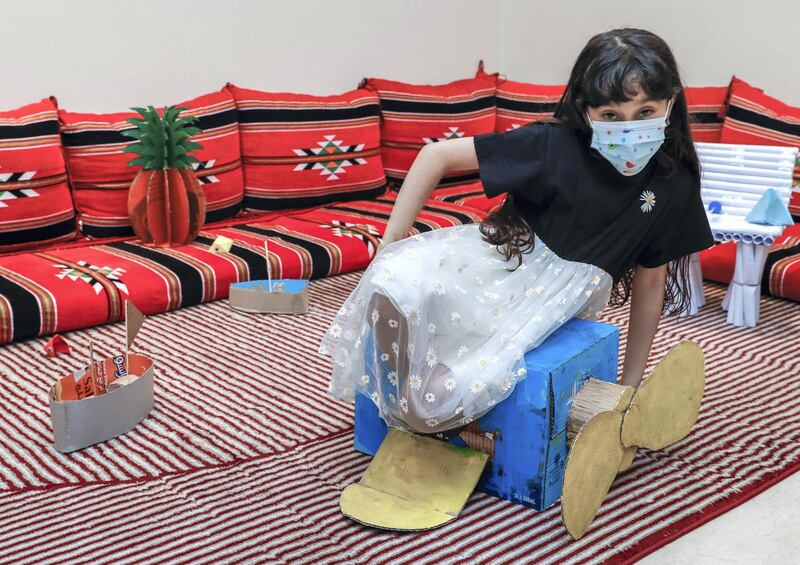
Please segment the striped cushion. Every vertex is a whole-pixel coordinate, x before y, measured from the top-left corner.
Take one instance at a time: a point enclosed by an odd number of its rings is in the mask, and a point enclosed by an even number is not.
[[[729,102],[724,119],[720,141],[724,143],[733,143],[790,146],[800,147],[800,107],[792,107],[768,95],[735,76],[733,76],[730,86]],[[800,158],[795,168],[795,183],[797,191],[793,193],[790,205],[790,210],[794,216],[800,219],[800,183]]]
[[[725,100],[729,89],[728,85],[715,87],[688,87],[684,90],[690,121],[691,134],[694,141],[709,142],[720,142],[724,114]]]
[[[269,220],[204,231],[190,244],[174,248],[155,248],[129,241],[27,253],[0,257],[0,343],[113,322],[121,319],[124,300],[130,297],[145,314],[154,314],[227,297],[230,283],[267,277],[264,240],[269,240],[272,275],[277,278],[319,278],[364,268],[371,260],[377,240],[369,244],[362,239],[337,232],[336,226],[327,227],[292,217],[281,217]],[[235,243],[230,253],[220,254],[209,252],[208,248],[218,234],[233,238]]]
[[[74,209],[68,187],[60,139],[58,134],[57,101],[52,97],[11,111],[0,112],[0,252],[8,252],[47,243],[63,242],[74,238],[76,234]]]
[[[133,232],[128,215],[127,202],[128,190],[140,166],[129,167],[127,163],[136,156],[122,152],[123,148],[134,140],[121,135],[122,131],[133,127],[124,120],[140,116],[132,112],[97,114],[68,112],[61,109],[59,114],[68,169],[82,233],[91,237],[132,236]],[[206,223],[234,217],[241,209],[243,186],[239,133],[233,96],[224,89],[176,105],[190,108],[184,114],[197,117],[201,131],[192,138],[204,147],[192,153],[202,162],[195,165],[207,199]]]
[[[770,249],[765,266],[764,274],[762,278],[762,292],[773,296],[786,298],[800,302],[800,229],[795,229],[779,238]]]
[[[360,86],[373,91],[379,95],[382,115],[381,130],[381,154],[389,188],[393,190],[399,189],[418,153],[425,145],[451,138],[473,136],[480,133],[493,132],[495,127],[495,95],[497,78],[496,74],[488,74],[480,67],[473,78],[459,80],[439,85],[418,85],[377,78],[364,78]],[[478,179],[478,171],[474,170],[449,170],[439,183],[438,188],[452,186]]]
[[[800,302],[800,224],[788,227],[770,248],[766,261],[761,281],[761,293],[788,299]],[[725,242],[701,252],[703,278],[727,284],[731,281],[734,272],[736,253],[736,244],[732,242]]]
[[[292,217],[327,225],[345,222],[352,224],[363,224],[374,227],[379,233],[383,234],[395,202],[396,193],[391,192],[374,200],[364,200],[346,203],[340,203],[297,214],[292,214]],[[485,215],[482,211],[432,199],[429,199],[423,207],[414,222],[409,234],[411,235],[440,228],[477,222],[481,220]]]
[[[566,85],[543,85],[506,80],[499,81],[497,95],[497,113],[496,132],[502,132],[511,130],[531,122],[552,118],[554,110],[564,91]]]
[[[432,199],[468,207],[488,212],[493,207],[500,204],[506,195],[501,194],[490,199],[486,197],[482,184],[479,180],[478,182],[468,184],[435,191],[432,195]]]
[[[552,118],[556,106],[564,92],[565,85],[543,85],[506,80],[498,82],[497,101],[497,118],[496,131],[501,132],[511,130],[531,122]],[[687,87],[685,91],[692,127],[694,140],[718,142],[722,125],[722,112],[728,86],[720,87]]]
[[[380,153],[380,110],[378,96],[361,88],[338,95],[322,96],[287,93],[272,93],[246,89],[228,84],[235,97],[241,131],[245,181],[245,208],[252,211],[290,209],[315,206],[332,202],[378,196],[385,192],[386,185]]]

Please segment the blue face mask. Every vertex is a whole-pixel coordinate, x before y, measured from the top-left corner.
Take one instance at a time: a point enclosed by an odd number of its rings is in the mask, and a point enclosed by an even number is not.
[[[592,136],[591,147],[595,149],[615,167],[622,175],[631,176],[641,172],[663,143],[665,138],[665,129],[669,123],[668,119],[672,100],[669,101],[665,115],[659,117],[641,120],[621,121],[596,121],[586,116],[592,127]]]

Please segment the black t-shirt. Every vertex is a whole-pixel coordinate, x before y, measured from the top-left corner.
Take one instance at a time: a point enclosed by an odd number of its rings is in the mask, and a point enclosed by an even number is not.
[[[479,164],[479,172],[485,194],[489,197],[512,191],[526,220],[537,235],[547,246],[564,259],[596,265],[608,272],[616,283],[633,264],[655,267],[713,245],[714,241],[698,188],[693,185],[690,171],[684,164],[670,177],[661,171],[654,157],[638,175],[624,176],[594,149],[583,143],[572,129],[564,124],[552,122],[536,122],[509,131],[474,135],[474,144]]]

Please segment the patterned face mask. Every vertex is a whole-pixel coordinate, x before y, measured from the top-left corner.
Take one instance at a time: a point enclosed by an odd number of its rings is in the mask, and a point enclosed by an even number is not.
[[[641,171],[664,142],[666,125],[670,124],[668,120],[672,99],[668,103],[665,115],[649,119],[611,122],[592,120],[587,113],[586,117],[591,124],[593,132],[592,136],[591,147],[598,150],[621,174],[628,176],[635,175]]]

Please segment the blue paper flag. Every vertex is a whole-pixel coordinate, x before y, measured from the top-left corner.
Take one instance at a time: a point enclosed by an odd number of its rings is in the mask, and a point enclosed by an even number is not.
[[[782,201],[778,192],[770,187],[763,195],[747,215],[746,220],[751,223],[766,225],[774,225],[779,226],[794,225],[794,222],[786,204]]]

